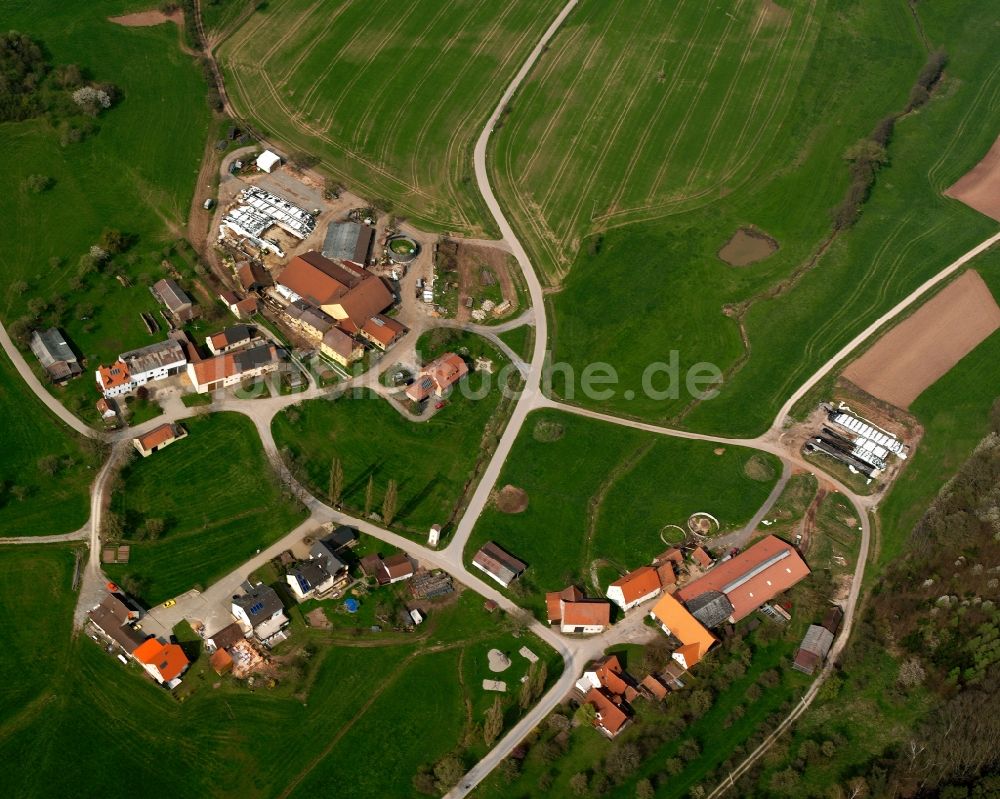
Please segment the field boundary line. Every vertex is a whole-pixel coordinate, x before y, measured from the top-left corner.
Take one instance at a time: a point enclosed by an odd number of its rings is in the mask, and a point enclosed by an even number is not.
[[[492,83],[484,86],[466,112],[460,119],[448,140],[444,162],[451,179],[446,184],[449,196],[456,207],[461,207],[462,204],[455,187],[466,175],[462,173],[466,168],[474,146],[476,127],[473,123],[480,118],[480,109],[492,87]],[[500,75],[523,45],[531,32],[531,27],[526,27],[491,74],[499,79]],[[420,146],[433,124],[433,116],[429,114],[417,135]],[[461,146],[465,148],[465,162],[455,151]],[[418,179],[417,166],[413,164],[412,172],[414,179]],[[449,88],[448,96],[453,95],[457,84],[457,77],[454,86]],[[440,106],[436,104],[432,115],[437,115]]]
[[[330,74],[340,61],[346,51],[362,38],[362,35],[368,31],[369,24],[378,19],[386,0],[380,0],[377,6],[373,9],[365,23],[357,28],[351,36],[341,45],[336,54],[331,56],[329,63],[320,75],[313,79],[312,85],[302,99],[300,106],[300,113],[304,117],[312,112],[312,98]]]
[[[618,0],[613,12],[604,24],[600,35],[594,37],[594,41],[580,65],[574,77],[566,94],[571,94],[576,85],[597,55],[604,42],[604,38],[612,27],[623,6],[623,0]],[[577,129],[565,147],[564,153],[555,172],[548,183],[548,189],[537,204],[543,208],[547,206],[553,187],[560,181],[563,174],[573,153],[577,151],[581,129]]]
[[[345,99],[375,61],[380,57],[387,46],[409,19],[417,7],[416,3],[407,4],[407,11],[396,18],[395,24],[385,30],[383,36],[369,52],[368,57],[361,65],[354,68],[354,73],[344,86],[340,88],[337,99],[327,108],[319,118],[318,124],[324,129],[328,131]],[[315,101],[310,107],[310,111],[317,106]],[[449,5],[455,0],[447,0]],[[371,19],[377,19],[374,14]]]
[[[315,3],[302,11],[300,15],[295,19],[286,27],[281,36],[277,37],[268,49],[259,57],[255,59],[255,63],[262,68],[264,68],[277,51],[283,47],[311,18],[317,9],[324,4],[324,0],[316,0]]]
[[[387,135],[383,136],[384,147],[380,148],[377,157],[384,162],[388,160],[391,134],[395,133],[399,118],[409,106],[415,93],[423,85],[440,60],[461,36],[484,0],[477,0],[459,26],[437,50],[430,65],[423,70],[418,80],[413,84],[404,102],[397,103],[396,111],[392,119],[383,125]],[[410,46],[402,57],[396,60],[391,70],[385,75],[380,77],[378,89],[367,99],[365,112],[352,126],[353,134],[351,140],[353,146],[363,147],[367,142],[369,132],[362,133],[367,127],[372,115],[391,84],[403,69],[409,66],[411,60],[418,52],[416,46]],[[411,37],[413,45],[424,40],[428,33],[434,30],[443,16],[452,9],[456,0],[449,0],[440,6],[418,35]]]
[[[658,58],[662,46],[667,40],[667,36],[660,36],[656,46],[651,48],[648,59],[644,62],[640,77],[635,83],[617,114],[617,119],[595,164],[589,169],[586,180],[582,189],[577,190],[577,200],[571,212],[563,217],[563,224],[556,229],[556,234],[563,243],[563,248],[568,249],[572,243],[573,232],[579,228],[576,223],[583,203],[588,197],[591,188],[603,168],[609,154],[640,92],[645,86],[644,80],[652,65]],[[627,52],[627,48],[622,48],[622,55],[605,78],[600,91],[590,108],[600,108],[606,93],[614,81]],[[581,127],[581,133],[585,130],[589,133],[597,114],[587,114],[585,125]],[[683,6],[685,0],[680,0],[675,8],[678,13]],[[645,14],[638,19],[640,29],[645,19]],[[555,188],[555,180],[550,185],[550,191]],[[647,13],[650,7],[646,5]]]
[[[301,49],[284,73],[277,76],[279,86],[285,86],[299,69],[304,61],[310,57],[312,53],[327,36],[334,25],[346,9],[350,6],[349,2],[343,2],[335,12],[330,14],[326,22],[320,30],[313,35],[309,43]]]
[[[522,171],[522,179],[526,181],[530,180],[535,163],[553,130],[559,123],[579,81],[583,78],[583,73],[596,49],[602,42],[599,36],[587,52],[569,85],[561,94],[560,100],[551,113],[545,127],[536,142],[534,149]],[[573,48],[582,33],[587,29],[589,20],[585,18],[581,20],[579,25],[566,36],[556,57],[548,59],[548,62],[538,74],[534,76],[534,84],[540,91],[544,81],[550,77],[565,61],[571,61],[578,51]],[[523,114],[518,124],[527,124]],[[612,22],[617,13],[618,7],[612,16]],[[611,25],[605,26],[605,33]],[[513,131],[509,134],[513,139]]]
[[[938,182],[937,176],[942,166],[949,160],[958,140],[965,130],[974,113],[983,99],[983,95],[987,88],[994,80],[1000,69],[1000,59],[979,89],[959,123],[953,130],[947,146],[941,150],[939,158],[932,164],[927,173],[928,180],[937,192],[942,192],[945,187]],[[994,96],[999,89],[995,87],[993,92]]]
[[[933,288],[956,272],[976,257],[1000,241],[1000,232],[997,232],[963,254],[912,291],[889,310],[869,324],[813,373],[787,400],[778,412],[772,425],[772,429],[779,429],[795,404],[829,372],[882,327],[893,320]]]
[[[784,71],[781,81],[781,90],[771,105],[771,110],[758,130],[750,149],[711,186],[682,198],[670,198],[654,204],[610,211],[593,217],[593,221],[601,223],[603,229],[607,230],[696,210],[714,201],[717,188],[733,177],[754,154],[756,142],[763,136],[767,125],[777,112],[786,92],[789,78],[798,71],[794,66],[798,60],[798,55],[809,31],[813,14],[809,13],[790,61],[789,69]],[[753,172],[749,171],[732,187],[730,193],[734,193],[753,177]],[[755,108],[763,89],[763,83],[756,94]],[[749,123],[745,120],[741,140]],[[772,53],[772,61],[776,56],[777,50]],[[810,7],[815,9],[815,0]]]
[[[674,67],[673,76],[666,91],[662,94],[650,119],[657,119],[661,116],[663,109],[671,98],[681,78],[680,77],[708,16],[710,5],[706,3],[702,7],[702,13],[696,29],[689,39],[683,54]],[[646,125],[631,158],[623,173],[616,192],[609,202],[609,207],[616,207],[621,200],[625,187],[630,183],[632,175],[652,134],[652,125]],[[674,13],[681,7],[680,3]]]
[[[701,80],[692,100],[688,102],[682,121],[674,127],[670,143],[661,160],[647,196],[647,201],[657,193],[673,154],[680,140],[686,131],[695,110],[700,102],[721,54],[729,42],[729,37],[736,20],[736,16],[742,9],[744,0],[738,0],[732,12],[725,13],[728,20],[707,64],[700,71]],[[752,36],[744,49],[744,59],[753,43]],[[721,105],[717,115],[725,110],[725,106]],[[650,122],[654,124],[659,118]],[[754,32],[760,28],[753,28]]]
[[[730,100],[743,75],[744,71],[764,22],[767,12],[765,6],[762,5],[752,28],[750,36],[734,75],[720,104],[719,110],[716,114],[705,138],[698,156],[689,173],[684,189],[688,189],[694,180],[694,176],[699,170],[710,148],[715,135],[722,121],[726,115]]]

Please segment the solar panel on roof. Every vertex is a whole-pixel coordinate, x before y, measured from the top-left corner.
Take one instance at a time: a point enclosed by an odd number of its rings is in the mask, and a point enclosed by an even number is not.
[[[258,602],[251,606],[250,610],[251,614],[256,614],[260,612],[264,607],[264,602]]]

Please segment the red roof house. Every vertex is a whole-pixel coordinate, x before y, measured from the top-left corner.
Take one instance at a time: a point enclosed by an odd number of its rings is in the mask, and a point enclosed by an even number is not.
[[[792,545],[774,536],[768,536],[734,557],[716,566],[702,577],[678,589],[676,596],[685,602],[693,600],[706,592],[715,591],[724,594],[733,605],[732,622],[737,622],[794,585],[810,574],[809,568]]]
[[[661,582],[656,570],[649,566],[643,566],[625,575],[610,585],[607,592],[607,598],[626,611],[658,595],[661,591]]]

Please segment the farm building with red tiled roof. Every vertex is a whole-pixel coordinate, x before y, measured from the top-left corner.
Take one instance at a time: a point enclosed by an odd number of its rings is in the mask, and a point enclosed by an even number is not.
[[[658,595],[661,591],[661,582],[656,570],[649,566],[643,566],[625,575],[610,585],[607,591],[607,597],[622,609],[626,611]]]

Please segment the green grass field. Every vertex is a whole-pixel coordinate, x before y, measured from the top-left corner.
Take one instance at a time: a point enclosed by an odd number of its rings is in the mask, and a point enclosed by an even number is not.
[[[238,113],[256,122],[270,138],[292,150],[305,150],[322,159],[322,168],[370,200],[385,199],[400,213],[425,226],[469,233],[487,230],[488,218],[472,177],[471,151],[476,137],[500,94],[560,7],[558,0],[513,0],[498,6],[466,0],[431,0],[399,6],[383,1],[368,5],[346,2],[322,5],[303,0],[278,0],[257,11],[218,51],[229,95]]]
[[[131,544],[131,559],[127,565],[107,566],[107,572],[112,578],[131,573],[143,583],[142,599],[152,605],[198,585],[204,588],[298,525],[306,516],[304,509],[283,495],[264,453],[252,423],[240,414],[221,413],[184,420],[188,437],[145,459],[136,456],[122,472],[122,490],[113,496],[112,509],[124,516],[125,540]],[[165,528],[157,540],[138,540],[147,519],[161,519]]]
[[[454,393],[446,406],[425,422],[410,422],[386,401],[369,392],[357,397],[349,394],[335,400],[312,400],[287,409],[274,418],[273,430],[277,446],[290,457],[293,469],[318,496],[328,498],[332,459],[340,459],[344,473],[342,504],[349,510],[363,515],[368,478],[375,480],[372,511],[379,514],[390,479],[398,482],[397,514],[392,527],[424,541],[432,523],[447,527],[480,464],[486,444],[497,436],[499,391],[494,375],[471,374],[469,385],[477,392],[489,378],[491,389],[482,399],[473,400]],[[441,347],[423,338],[418,348],[426,358],[432,358]],[[482,347],[490,349],[498,367],[507,362],[489,344]]]
[[[765,500],[780,468],[776,460],[764,455],[775,470],[775,478],[762,482],[748,479],[743,470],[753,451],[730,447],[718,456],[711,444],[662,437],[554,411],[531,413],[497,482],[498,489],[509,484],[527,491],[529,507],[520,514],[506,514],[491,504],[479,519],[465,552],[468,558],[487,540],[494,540],[530,565],[527,573],[513,585],[527,607],[544,615],[544,593],[576,582],[593,594],[590,567],[606,560],[620,573],[647,563],[666,547],[658,533],[666,523],[684,526],[689,514],[705,510],[718,518],[724,531],[735,529],[747,521]],[[558,440],[544,440],[543,430],[562,430]]]
[[[0,414],[8,420],[0,453],[0,537],[62,534],[76,530],[86,522],[89,514],[89,485],[95,476],[99,459],[95,445],[65,427],[30,391],[7,357],[0,352]]]
[[[613,364],[622,382],[614,397],[603,401],[575,399],[617,413],[684,424],[694,429],[739,435],[761,432],[794,388],[866,323],[994,230],[996,224],[939,193],[983,157],[996,135],[1000,114],[988,11],[973,2],[947,12],[929,6],[917,10],[931,47],[944,46],[951,57],[943,82],[928,105],[899,121],[883,171],[858,224],[829,247],[811,270],[809,261],[831,232],[831,211],[840,201],[850,178],[843,153],[885,116],[901,110],[927,54],[909,8],[891,2],[787,3],[783,15],[773,4],[733,3],[722,7],[691,3],[653,4],[627,0],[579,6],[529,77],[493,147],[492,169],[499,196],[537,266],[563,288],[549,297],[553,358],[580,368],[595,360]],[[654,399],[640,391],[643,371],[652,362],[666,361],[677,350],[682,373],[698,361],[716,364],[726,376],[720,397],[694,405],[684,389],[676,398]],[[767,260],[741,269],[722,263],[716,253],[738,227],[753,224],[776,238],[781,248]],[[747,360],[736,315],[749,307],[743,320],[752,353]]]
[[[58,132],[42,119],[0,125],[6,156],[0,166],[0,184],[12,188],[0,194],[0,214],[12,222],[0,229],[0,273],[5,281],[0,293],[0,315],[6,324],[28,314],[28,301],[41,298],[48,306],[39,316],[42,323],[60,322],[90,364],[116,356],[120,351],[163,338],[163,331],[150,337],[138,316],[140,311],[157,312],[158,306],[146,286],[162,276],[163,245],[182,234],[209,124],[204,82],[194,60],[179,49],[179,29],[171,23],[147,28],[127,28],[109,22],[106,17],[149,7],[148,3],[102,0],[80,7],[49,1],[26,4],[0,0],[0,14],[6,25],[35,37],[49,50],[54,64],[76,63],[95,80],[116,83],[124,98],[98,119],[98,131],[81,142],[60,147]],[[82,275],[77,262],[99,238],[103,228],[116,228],[136,239],[134,246],[101,272]],[[19,188],[26,175],[39,174],[54,178],[54,187],[38,195]],[[119,273],[130,285],[118,282]]]
[[[124,782],[170,786],[151,789],[153,795],[224,797],[310,796],[343,773],[344,763],[382,764],[386,767],[358,768],[351,794],[369,798],[412,795],[411,775],[455,747],[477,719],[466,715],[466,701],[478,715],[484,699],[479,684],[486,651],[495,645],[512,654],[513,671],[523,669],[515,650],[525,642],[550,661],[550,674],[558,674],[558,658],[533,639],[514,639],[502,619],[483,612],[480,598],[468,592],[430,614],[426,623],[406,641],[351,648],[325,632],[296,626],[283,654],[308,646],[314,651],[302,676],[293,678],[285,665],[276,689],[260,684],[255,691],[208,671],[202,657],[186,676],[183,704],[152,683],[135,665],[124,667],[85,636],[70,637],[74,594],[69,590],[74,556],[68,547],[0,549],[0,598],[7,612],[0,622],[7,655],[0,663],[0,674],[6,677],[0,690],[0,758],[23,765],[8,775],[7,790],[17,797],[46,797],[65,792],[94,796],[117,793]],[[63,767],[70,752],[75,767]]]

